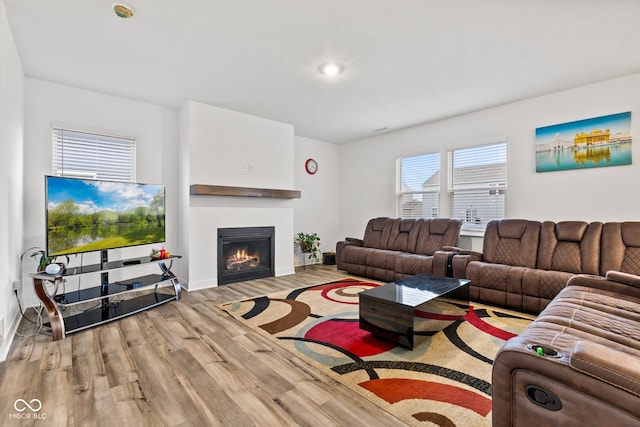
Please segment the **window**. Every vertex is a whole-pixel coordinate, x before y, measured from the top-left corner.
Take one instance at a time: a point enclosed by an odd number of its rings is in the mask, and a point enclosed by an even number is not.
[[[453,150],[448,151],[449,188],[450,194],[449,198],[451,217],[462,220],[464,229],[476,229],[483,230],[490,220],[505,218],[505,200],[507,187],[506,176],[506,142],[492,144]]]
[[[411,157],[407,157],[399,159],[399,176],[397,194],[397,205],[398,215],[403,218],[433,218],[438,216],[439,210],[440,176],[440,153],[430,153]]]
[[[53,164],[53,175],[63,176],[134,182],[136,178],[135,159],[135,140],[131,138],[120,137],[55,128],[52,130]]]
[[[505,218],[506,180],[506,142],[497,143],[464,148],[447,151],[446,170],[440,171],[440,152],[400,158],[398,162],[397,215],[403,218],[434,218],[439,216],[455,218],[463,221],[463,230],[474,230],[483,231],[489,220]],[[445,177],[442,189],[441,193],[441,176]]]

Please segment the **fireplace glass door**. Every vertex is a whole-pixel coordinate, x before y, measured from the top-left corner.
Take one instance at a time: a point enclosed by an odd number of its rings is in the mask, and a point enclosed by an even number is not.
[[[274,276],[274,227],[243,227],[239,228],[224,228],[218,229],[218,285],[255,279]]]

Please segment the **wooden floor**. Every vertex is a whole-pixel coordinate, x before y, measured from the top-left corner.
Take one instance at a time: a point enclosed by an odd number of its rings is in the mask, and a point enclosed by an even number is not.
[[[43,333],[31,338],[16,337],[6,362],[0,363],[0,425],[94,426],[98,425],[237,426],[401,426],[405,424],[357,394],[256,333],[244,327],[216,306],[222,303],[270,293],[279,290],[317,284],[347,276],[333,267],[316,265],[297,270],[295,275],[244,282],[184,294],[182,299],[116,322],[74,334],[61,341],[52,342],[50,337]],[[17,398],[29,402],[37,398],[43,405],[36,414],[30,411],[18,412],[14,406]],[[23,321],[21,331],[25,334],[34,326]]]

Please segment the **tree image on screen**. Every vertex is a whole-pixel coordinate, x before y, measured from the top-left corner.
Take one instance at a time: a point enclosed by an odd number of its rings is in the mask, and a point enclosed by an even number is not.
[[[156,185],[55,177],[47,177],[47,254],[52,255],[62,255],[163,242],[165,238],[165,194],[163,185]]]

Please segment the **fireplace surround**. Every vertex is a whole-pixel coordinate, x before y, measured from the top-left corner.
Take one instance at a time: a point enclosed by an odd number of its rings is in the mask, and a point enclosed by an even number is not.
[[[261,278],[274,276],[275,240],[275,226],[251,227],[218,228],[218,248],[217,252],[218,272],[218,285],[222,285]]]

